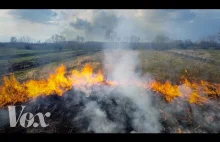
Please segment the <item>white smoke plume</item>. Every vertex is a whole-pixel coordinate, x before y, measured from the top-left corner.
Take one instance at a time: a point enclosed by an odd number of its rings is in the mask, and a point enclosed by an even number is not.
[[[87,131],[91,132],[100,133],[122,133],[130,131],[130,132],[145,133],[157,133],[161,131],[161,125],[159,121],[160,120],[159,111],[153,107],[152,101],[152,93],[148,92],[140,87],[136,86],[120,87],[122,86],[113,87],[95,87],[90,90],[91,93],[87,100],[83,100],[85,106],[75,119],[75,122],[83,123],[82,120],[87,118],[88,126]],[[139,62],[138,53],[132,50],[128,49],[109,49],[104,51],[105,58],[103,62],[107,78],[119,82],[117,83],[144,81],[141,77],[137,67]],[[94,102],[92,99],[92,96],[96,98]]]
[[[145,90],[136,86],[130,86],[128,87],[122,88],[119,90],[120,94],[124,95],[130,99],[134,102],[141,111],[133,112],[131,112],[133,116],[132,124],[136,132],[160,132],[161,128],[159,120],[159,115],[158,110],[155,109],[152,104],[151,94]],[[138,69],[139,61],[138,54],[136,51],[124,48],[123,49],[119,49],[105,50],[104,52],[105,56],[104,65],[106,65],[105,68],[108,73],[108,77],[120,83],[125,81],[128,82],[134,82],[139,81],[139,82],[143,81],[143,80],[140,75],[140,71]],[[109,70],[109,64],[111,67],[111,71],[107,71]]]
[[[107,119],[106,112],[102,111],[99,106],[95,101],[93,101],[88,103],[87,103],[84,110],[83,109],[82,114],[75,118],[77,120],[81,119],[88,118],[89,123],[87,131],[91,131],[95,133],[108,133],[121,132],[116,130],[120,129],[116,127],[120,126],[119,125]]]

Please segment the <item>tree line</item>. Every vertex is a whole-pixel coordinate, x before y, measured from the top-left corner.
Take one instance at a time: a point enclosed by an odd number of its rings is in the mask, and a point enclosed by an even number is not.
[[[105,37],[106,42],[121,43],[130,43],[136,46],[136,47],[141,45],[149,48],[158,49],[165,49],[178,48],[182,49],[197,48],[207,49],[211,48],[216,49],[220,49],[220,32],[216,34],[211,35],[204,37],[198,41],[194,42],[189,39],[187,40],[178,40],[170,39],[168,36],[164,35],[158,35],[150,42],[141,42],[140,37],[136,35],[133,35],[125,37],[121,37],[116,34],[117,33],[112,30],[108,29],[105,33]],[[48,43],[55,44],[56,48],[60,50],[64,47],[64,45],[68,43],[72,43],[81,44],[86,42],[84,37],[82,36],[77,35],[75,39],[73,40],[69,40],[69,41],[63,36],[58,34],[54,34],[48,39],[44,42],[38,41],[33,44],[39,44]],[[33,43],[31,38],[27,36],[23,36],[19,38],[13,36],[13,37],[10,38],[10,43],[24,43],[29,44]],[[26,46],[26,50],[30,48],[30,46]]]

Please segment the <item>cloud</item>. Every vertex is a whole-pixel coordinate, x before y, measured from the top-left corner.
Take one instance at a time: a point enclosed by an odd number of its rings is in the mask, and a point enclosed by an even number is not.
[[[56,12],[55,12],[52,10],[12,10],[8,13],[10,14],[16,18],[23,20],[24,20],[36,23],[50,23],[53,19],[53,17],[57,16]]]
[[[76,22],[71,22],[70,25],[76,29],[82,30],[81,29],[83,30],[86,29],[89,29],[91,25],[92,24],[87,21],[82,19],[77,18]]]
[[[189,10],[95,10],[90,12],[93,18],[89,20],[81,18],[82,19],[78,18],[74,21],[70,22],[71,27],[77,30],[84,31],[84,33],[87,38],[94,39],[104,40],[104,36],[106,31],[110,29],[114,30],[122,39],[130,36],[134,34],[137,36],[140,36],[142,41],[148,40],[152,40],[157,34],[163,34],[171,36],[182,31],[178,29],[179,23],[187,24],[196,17],[195,13]],[[73,16],[75,17],[79,17],[79,13]],[[169,30],[171,24],[172,26],[172,31]]]
[[[220,28],[219,24],[220,22],[220,10],[149,10],[100,10],[59,10],[24,10],[4,10],[0,11],[0,26],[2,27],[0,30],[0,41],[7,39],[11,36],[21,36],[25,35],[28,36],[35,35],[32,37],[38,40],[47,40],[43,38],[56,33],[61,33],[65,35],[69,35],[69,39],[73,39],[78,35],[82,35],[88,40],[103,41],[107,29],[111,29],[116,31],[122,39],[126,36],[128,37],[134,34],[135,35],[140,37],[141,41],[148,41],[153,39],[157,34],[163,34],[175,39],[188,39],[197,40],[204,36],[218,32]]]
[[[94,17],[91,22],[89,22],[86,20],[77,18],[75,22],[71,22],[70,25],[75,28],[78,29],[83,29],[87,31],[88,32],[95,32],[97,30],[102,30],[104,31],[108,29],[114,29],[116,26],[119,20],[120,20],[118,16],[115,14],[111,12],[101,11],[97,11],[94,15]]]
[[[105,32],[109,29],[115,30],[113,29],[115,29],[117,25],[119,20],[121,20],[120,17],[111,11],[97,10],[95,11],[91,11],[90,10],[90,14],[92,12],[93,18],[94,19],[90,19],[90,21],[86,19],[85,20],[85,16],[81,18],[76,17],[76,20],[70,22],[70,26],[76,30],[83,31],[86,37],[93,40],[104,40],[104,38]],[[77,16],[79,15],[74,15]]]

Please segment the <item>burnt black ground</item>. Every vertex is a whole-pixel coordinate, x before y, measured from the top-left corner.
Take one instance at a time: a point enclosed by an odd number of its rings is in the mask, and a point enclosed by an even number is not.
[[[90,121],[90,119],[86,117],[80,117],[80,120],[75,118],[80,115],[86,106],[84,106],[90,102],[95,102],[99,105],[100,109],[106,113],[108,120],[121,124],[125,127],[123,133],[129,133],[134,130],[131,123],[132,117],[131,112],[142,112],[129,98],[113,93],[106,95],[98,96],[95,91],[91,93],[91,96],[87,97],[83,92],[79,92],[74,90],[72,90],[61,96],[54,95],[48,96],[42,96],[32,101],[22,104],[26,107],[23,113],[28,112],[35,114],[39,112],[43,113],[50,112],[51,114],[50,118],[45,118],[45,122],[50,125],[45,128],[40,127],[36,128],[32,126],[28,128],[24,128],[19,125],[15,128],[10,128],[7,108],[1,109],[0,112],[0,132],[5,133],[93,133],[93,131],[88,129]],[[202,120],[198,121],[193,119],[193,111],[195,114],[195,109],[199,108],[198,115],[200,116],[204,112],[210,109],[209,106],[196,107],[187,103],[183,103],[182,106],[178,104],[181,109],[177,111],[177,103],[169,104],[165,101],[163,97],[156,95],[152,98],[155,106],[158,110],[160,109],[167,113],[168,115],[161,112],[160,115],[160,122],[163,128],[162,127],[161,133],[176,133],[178,128],[181,128],[181,130],[188,130],[191,132],[219,132],[219,128],[208,127],[208,123]],[[20,103],[17,107],[18,115],[21,108]],[[220,119],[216,116],[214,123]],[[39,122],[37,116],[34,121]]]
[[[17,116],[19,114],[21,109],[21,105],[26,106],[23,113],[28,112],[35,114],[39,112],[43,113],[50,112],[51,114],[50,118],[45,118],[45,122],[49,124],[49,126],[45,128],[39,127],[40,128],[35,128],[32,126],[28,128],[23,128],[18,124],[16,128],[9,128],[8,115],[7,107],[1,110],[7,112],[3,115],[7,115],[5,119],[5,125],[0,127],[0,132],[7,133],[31,133],[29,132],[37,133],[41,132],[45,133],[70,133],[93,132],[91,131],[87,131],[89,122],[88,118],[83,118],[79,120],[74,120],[75,117],[85,108],[85,104],[92,101],[96,101],[102,110],[105,110],[108,119],[112,121],[118,121],[114,114],[117,107],[121,107],[121,111],[125,105],[130,106],[129,110],[132,111],[135,109],[135,105],[129,100],[116,94],[109,95],[101,98],[95,95],[91,95],[90,97],[86,97],[86,95],[81,92],[76,94],[73,93],[73,91],[69,91],[65,95],[61,97],[56,95],[47,96],[43,96],[36,99],[36,100],[19,105],[16,105]],[[133,130],[131,125],[129,116],[127,114],[130,112],[121,112],[120,115],[124,117],[126,121],[120,123],[125,123],[126,128],[126,132],[129,132]],[[117,102],[124,102],[124,104],[118,104]],[[36,116],[35,121],[40,122]],[[118,100],[123,99],[123,101]],[[126,111],[127,109],[123,109]]]

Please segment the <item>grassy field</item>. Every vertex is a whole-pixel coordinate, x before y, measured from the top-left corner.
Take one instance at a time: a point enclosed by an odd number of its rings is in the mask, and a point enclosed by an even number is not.
[[[30,79],[37,79],[46,77],[49,73],[53,72],[55,68],[62,64],[67,66],[68,70],[76,68],[80,68],[86,63],[91,63],[94,68],[97,69],[102,67],[103,53],[101,48],[65,48],[61,51],[49,50],[46,49],[42,50],[27,50],[20,48],[12,48],[0,47],[0,65],[1,85],[2,83],[2,77],[13,72],[20,81],[24,81]],[[218,83],[220,83],[220,76],[219,72],[220,68],[220,50],[179,50],[175,49],[169,50],[157,50],[137,49],[139,53],[140,59],[140,66],[142,70],[143,75],[150,73],[155,79],[162,81],[170,80],[175,83],[177,83],[182,75],[185,74],[185,69],[188,71],[187,75],[196,80],[201,80],[201,79]]]

